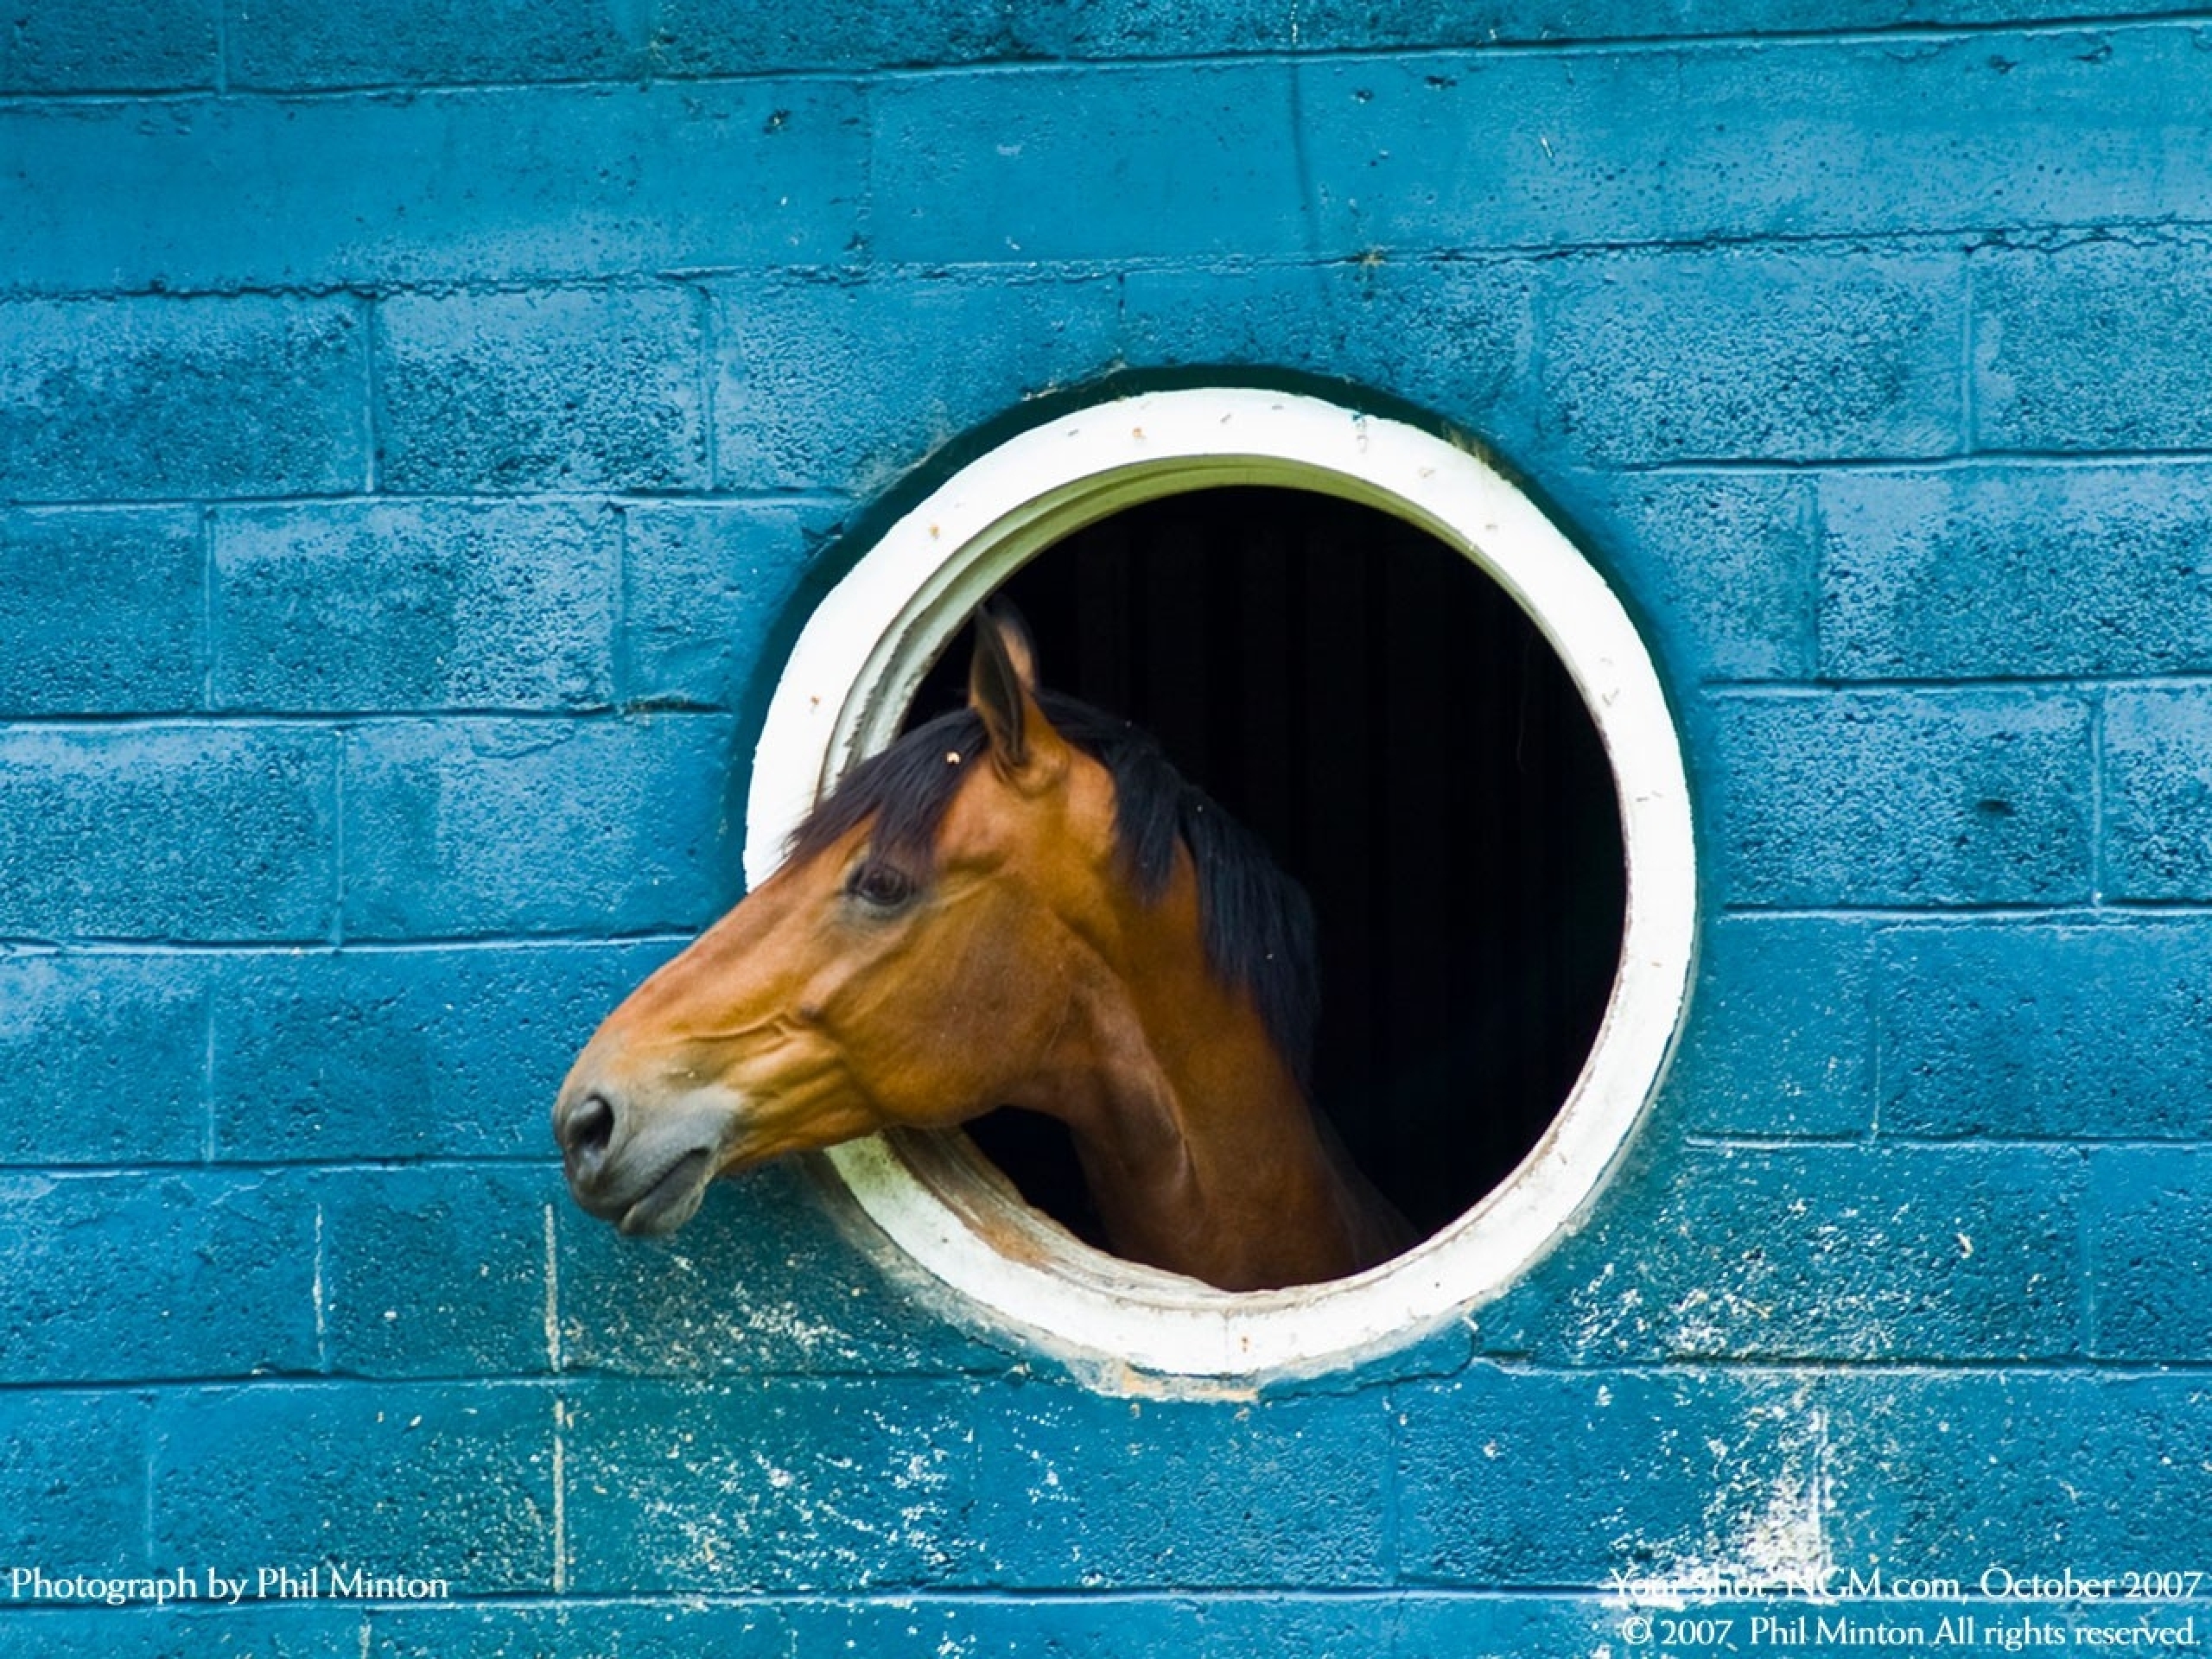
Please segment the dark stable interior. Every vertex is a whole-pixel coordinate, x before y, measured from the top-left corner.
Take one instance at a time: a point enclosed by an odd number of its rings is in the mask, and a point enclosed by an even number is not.
[[[1135,721],[1158,736],[1182,771],[1260,836],[1312,896],[1319,918],[1324,1008],[1314,1062],[1315,1099],[1359,1166],[1425,1235],[1464,1212],[1506,1177],[1535,1145],[1565,1099],[1593,1041],[1616,973],[1625,891],[1613,784],[1593,724],[1563,667],[1534,625],[1492,579],[1426,532],[1376,509],[1302,490],[1235,486],[1166,497],[1120,512],[1056,543],[1003,585],[1034,635],[1044,683]],[[1003,1110],[969,1126],[973,1139],[1035,1205],[1095,1243],[1098,1233],[1065,1133],[1047,1119]],[[956,704],[963,694],[966,651],[957,640],[913,702],[915,720]]]

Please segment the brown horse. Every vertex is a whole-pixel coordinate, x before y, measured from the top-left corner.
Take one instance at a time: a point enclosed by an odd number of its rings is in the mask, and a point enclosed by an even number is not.
[[[977,621],[968,708],[922,726],[856,768],[799,830],[783,868],[614,1011],[575,1062],[553,1113],[569,1186],[580,1205],[630,1233],[666,1233],[689,1219],[714,1176],[898,1126],[947,1128],[1005,1105],[1046,1114],[1066,1124],[1109,1246],[1122,1256],[1236,1290],[1340,1278],[1387,1258],[1411,1242],[1404,1223],[1350,1165],[1310,1109],[1301,1079],[1316,1007],[1308,906],[1255,841],[1173,771],[1155,743],[1127,724],[1036,687],[1032,650],[1017,626],[988,614]]]

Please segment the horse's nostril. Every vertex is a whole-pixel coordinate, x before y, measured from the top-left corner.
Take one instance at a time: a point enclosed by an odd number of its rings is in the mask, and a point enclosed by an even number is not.
[[[603,1157],[612,1140],[616,1118],[613,1106],[603,1096],[594,1093],[585,1096],[563,1110],[558,1127],[558,1138],[572,1170],[589,1170]]]

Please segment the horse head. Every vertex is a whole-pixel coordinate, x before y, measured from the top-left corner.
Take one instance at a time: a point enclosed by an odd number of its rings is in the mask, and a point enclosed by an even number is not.
[[[1031,1103],[1052,1062],[1055,1033],[1096,958],[1089,941],[1113,930],[1114,794],[1103,768],[1063,738],[1039,702],[1031,649],[1017,624],[988,617],[977,625],[967,710],[929,723],[861,768],[802,829],[779,870],[615,1009],[577,1059],[555,1106],[555,1128],[577,1202],[628,1232],[666,1233],[690,1218],[714,1176],[896,1126],[950,1127],[1003,1104]]]

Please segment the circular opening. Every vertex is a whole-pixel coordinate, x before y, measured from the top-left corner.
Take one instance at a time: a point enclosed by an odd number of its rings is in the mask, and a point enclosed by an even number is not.
[[[1616,972],[1624,899],[1618,817],[1602,745],[1569,676],[1532,621],[1480,568],[1424,531],[1370,506],[1305,490],[1243,486],[1179,493],[1131,505],[1056,543],[1001,585],[1030,626],[1046,683],[1134,721],[1159,738],[1180,770],[1259,836],[1314,902],[1325,999],[1313,1074],[1314,1098],[1357,1165],[1426,1236],[1465,1211],[1522,1162],[1568,1095],[1599,1028]],[[969,1125],[968,1134],[1032,1204],[1092,1244],[1102,1236],[1065,1129],[1047,1118],[1005,1111]],[[912,700],[909,724],[957,704],[965,694],[963,659],[943,657]]]
[[[758,882],[778,863],[790,830],[858,756],[887,744],[976,604],[1004,584],[1034,613],[1047,679],[1147,723],[1173,747],[1192,686],[1117,696],[1088,677],[1122,673],[1084,640],[1103,640],[1084,570],[1154,556],[1114,553],[1174,521],[1224,532],[1173,578],[1196,616],[1127,606],[1147,636],[1197,623],[1219,643],[1239,631],[1194,599],[1217,584],[1243,609],[1244,632],[1273,626],[1237,572],[1255,522],[1303,543],[1306,521],[1334,527],[1299,582],[1324,585],[1324,608],[1343,613],[1323,642],[1335,652],[1295,694],[1317,710],[1391,706],[1338,694],[1349,665],[1419,688],[1448,684],[1482,661],[1525,663],[1513,720],[1459,724],[1451,696],[1428,715],[1382,721],[1354,767],[1306,736],[1309,770],[1331,763],[1357,772],[1357,785],[1332,789],[1324,769],[1308,803],[1346,816],[1356,798],[1409,748],[1457,797],[1429,808],[1373,814],[1384,839],[1359,861],[1299,851],[1293,836],[1274,844],[1299,874],[1366,882],[1393,909],[1446,938],[1442,893],[1463,881],[1484,938],[1505,909],[1533,914],[1517,962],[1460,954],[1440,972],[1416,971],[1447,1057],[1430,1076],[1420,1044],[1342,1039],[1357,1103],[1431,1099],[1471,1149],[1448,1169],[1408,1175],[1433,1231],[1422,1244],[1361,1275],[1294,1290],[1230,1294],[1105,1255],[1039,1212],[966,1136],[883,1136],[826,1155],[855,1202],[902,1250],[991,1316],[1107,1361],[1113,1373],[1227,1377],[1338,1361],[1402,1340],[1497,1294],[1572,1227],[1621,1155],[1665,1066],[1684,1007],[1694,932],[1693,839],[1679,743],[1658,677],[1624,609],[1598,574],[1526,498],[1478,456],[1407,424],[1322,402],[1250,389],[1201,389],[1108,402],[1017,435],[966,467],[905,515],[817,606],[770,702],[748,801],[747,874]],[[1478,859],[1446,831],[1553,785],[1524,787],[1486,746],[1525,766],[1535,735],[1560,787],[1581,802],[1543,832],[1561,874],[1546,885]],[[1510,1090],[1470,1087],[1455,1065],[1483,1066],[1486,1025],[1523,1024],[1515,994],[1568,1009],[1529,1047],[1526,1065],[1549,1079],[1500,1104]],[[1414,1135],[1410,1164],[1433,1128],[1419,1108],[1355,1113],[1370,1160],[1387,1166],[1399,1135]],[[1217,776],[1209,756],[1189,769],[1264,834],[1273,785]],[[1325,603],[1332,571],[1356,570],[1382,598],[1372,607]],[[1207,702],[1242,709],[1265,696],[1232,676],[1204,686]],[[1289,728],[1244,721],[1226,747],[1289,742]],[[1442,861],[1426,890],[1402,867],[1424,856]],[[1495,1013],[1484,1011],[1487,971],[1519,983],[1491,988]],[[1578,880],[1610,857],[1610,880]]]

